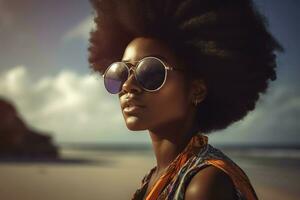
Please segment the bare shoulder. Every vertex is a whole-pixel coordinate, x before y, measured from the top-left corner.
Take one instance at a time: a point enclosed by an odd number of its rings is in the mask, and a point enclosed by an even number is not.
[[[220,169],[212,165],[210,165],[203,169],[198,172],[192,179],[188,185],[185,194],[185,200],[237,200],[235,192],[234,185],[229,175]]]

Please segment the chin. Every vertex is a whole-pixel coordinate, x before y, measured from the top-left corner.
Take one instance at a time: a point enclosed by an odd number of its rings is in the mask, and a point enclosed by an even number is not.
[[[148,129],[142,126],[135,125],[131,124],[126,124],[127,128],[132,131],[142,131]]]
[[[146,130],[147,128],[144,123],[143,123],[138,119],[134,117],[127,117],[129,118],[125,119],[125,122],[128,129],[132,131],[139,131]]]

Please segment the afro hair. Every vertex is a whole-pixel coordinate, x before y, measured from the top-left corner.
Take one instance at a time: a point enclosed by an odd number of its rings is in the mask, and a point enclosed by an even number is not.
[[[284,51],[281,46],[267,29],[267,21],[264,16],[259,13],[251,0],[129,0],[90,0],[96,12],[95,18],[96,28],[90,32],[89,60],[90,66],[94,71],[103,74],[108,66],[113,62],[121,59],[127,45],[136,37],[150,37],[162,40],[174,50],[175,54],[184,64],[190,79],[200,78],[204,80],[208,90],[206,98],[198,105],[196,118],[199,131],[206,133],[223,129],[246,116],[248,112],[254,110],[256,102],[259,98],[259,93],[265,93],[270,81],[276,80],[276,51]]]

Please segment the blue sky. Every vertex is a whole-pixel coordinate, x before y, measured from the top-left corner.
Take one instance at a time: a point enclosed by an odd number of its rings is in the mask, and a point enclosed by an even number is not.
[[[87,58],[88,36],[90,30],[93,26],[92,17],[93,12],[88,1],[72,0],[57,0],[47,1],[29,0],[25,1],[9,0],[0,0],[0,96],[13,101],[28,124],[32,127],[51,134],[57,142],[120,142],[149,143],[149,137],[146,131],[132,132],[127,130],[122,117],[118,99],[106,93],[101,78],[92,74],[88,68]],[[299,66],[300,26],[298,21],[300,4],[298,0],[256,0],[257,6],[268,17],[270,30],[285,48],[285,53],[278,55],[278,79],[271,84],[267,94],[261,96],[256,109],[241,121],[234,124],[224,131],[217,132],[209,136],[211,143],[295,143],[300,144],[299,124],[300,114]]]

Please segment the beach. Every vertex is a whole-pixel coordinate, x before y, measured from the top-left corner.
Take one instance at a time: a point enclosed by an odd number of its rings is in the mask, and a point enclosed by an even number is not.
[[[115,200],[130,199],[135,191],[140,185],[142,177],[155,165],[155,159],[151,151],[95,151],[67,149],[62,149],[61,154],[63,159],[59,161],[0,161],[0,200],[61,200]],[[300,178],[299,167],[299,160],[291,159],[284,161],[277,158],[272,159],[234,156],[236,157],[231,157],[247,174],[259,198],[263,200],[294,200],[299,199],[300,192],[299,183]]]

